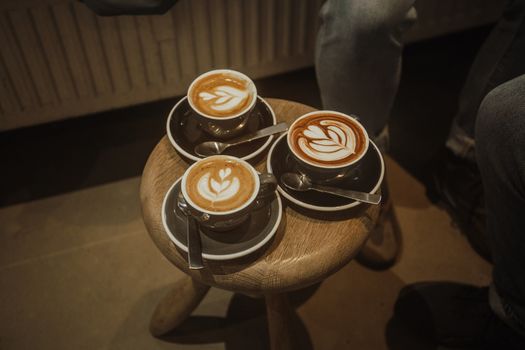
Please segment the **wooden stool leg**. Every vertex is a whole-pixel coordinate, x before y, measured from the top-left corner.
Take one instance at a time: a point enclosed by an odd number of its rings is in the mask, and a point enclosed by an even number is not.
[[[293,310],[289,303],[287,294],[286,293],[265,295],[269,331],[271,350],[287,350],[294,349],[293,335],[291,325],[293,321],[293,317],[292,316]]]
[[[155,336],[160,336],[165,334],[172,330],[182,323],[200,303],[208,291],[210,287],[194,280],[190,276],[185,276],[181,280],[177,281],[176,285],[167,293],[157,306],[152,316],[150,323],[150,332]]]

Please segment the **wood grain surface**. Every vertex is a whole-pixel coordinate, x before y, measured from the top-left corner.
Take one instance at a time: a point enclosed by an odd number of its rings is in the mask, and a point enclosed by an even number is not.
[[[205,261],[206,268],[199,270],[189,270],[185,253],[177,248],[170,240],[163,227],[161,219],[161,208],[163,199],[168,189],[183,173],[189,164],[180,158],[165,135],[158,144],[149,157],[142,176],[140,192],[144,222],[151,237],[162,253],[176,266],[197,281],[204,284],[251,295],[262,295],[299,289],[321,281],[348,263],[358,252],[366,240],[378,217],[379,206],[359,205],[351,211],[332,215],[309,213],[291,207],[287,202],[283,200],[285,214],[276,235],[269,244],[249,256],[229,261]],[[291,122],[301,115],[314,110],[310,107],[299,103],[276,99],[266,99],[274,110],[278,120]],[[257,160],[256,168],[261,171],[266,169],[265,158]]]

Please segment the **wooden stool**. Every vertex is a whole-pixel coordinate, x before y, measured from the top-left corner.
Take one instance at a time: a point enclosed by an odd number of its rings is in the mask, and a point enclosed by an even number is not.
[[[176,179],[180,177],[189,165],[182,160],[165,136],[154,149],[148,160],[143,173],[140,191],[144,221],[151,237],[164,256],[188,276],[178,282],[174,289],[167,294],[157,307],[151,319],[150,330],[153,335],[160,336],[175,328],[188,317],[204,297],[211,286],[233,291],[252,296],[265,296],[272,349],[292,349],[292,338],[287,330],[288,321],[291,309],[287,299],[286,292],[303,288],[322,281],[348,263],[358,252],[368,237],[378,218],[379,206],[358,205],[359,211],[355,211],[343,220],[328,220],[312,218],[292,209],[284,203],[285,214],[276,235],[268,245],[250,256],[230,261],[205,261],[206,268],[199,270],[189,270],[185,253],[176,248],[165,232],[161,220],[161,208],[163,199],[167,191]],[[298,117],[315,109],[298,103],[275,99],[266,99],[274,110],[278,120],[291,122]],[[265,162],[261,159],[256,168],[262,172],[265,168]]]

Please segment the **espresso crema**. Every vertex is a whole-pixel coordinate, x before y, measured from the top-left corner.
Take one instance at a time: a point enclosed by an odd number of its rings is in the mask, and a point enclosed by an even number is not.
[[[235,75],[226,73],[215,73],[200,78],[193,83],[189,92],[190,98],[195,108],[202,113],[214,117],[228,117],[236,115],[246,110],[252,103],[254,98],[256,98],[252,82]]]
[[[315,114],[304,118],[294,123],[290,129],[288,138],[290,147],[295,154],[307,162],[320,166],[342,166],[353,163],[357,159],[361,157],[367,146],[367,137],[361,127],[351,119],[336,114],[324,113],[322,114]]]
[[[215,212],[223,212],[233,210],[242,207],[252,197],[256,187],[256,183],[254,178],[254,174],[243,163],[227,158],[219,158],[214,157],[200,161],[187,175],[186,184],[185,189],[192,202],[204,210]]]

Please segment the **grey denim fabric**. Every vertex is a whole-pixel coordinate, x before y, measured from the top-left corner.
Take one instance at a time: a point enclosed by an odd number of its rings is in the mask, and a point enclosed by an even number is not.
[[[457,155],[471,160],[475,160],[475,149],[474,134],[477,112],[481,102],[488,92],[501,84],[525,73],[525,0],[512,0],[507,2],[505,9],[501,17],[482,46],[470,70],[460,96],[458,112],[455,117],[447,143],[447,147]]]
[[[393,1],[373,0],[327,0],[322,7],[320,14],[321,24],[318,34],[316,50],[316,72],[324,108],[357,115],[371,136],[379,134],[386,126],[398,87],[401,67],[401,56],[403,47],[401,36],[416,21],[416,13],[413,5],[416,0],[397,0]]]
[[[488,235],[494,264],[493,277],[496,291],[500,298],[508,321],[525,335],[525,74],[494,88],[484,99],[480,107],[476,122],[475,135],[477,147],[476,155],[483,182],[486,202]]]

